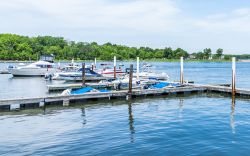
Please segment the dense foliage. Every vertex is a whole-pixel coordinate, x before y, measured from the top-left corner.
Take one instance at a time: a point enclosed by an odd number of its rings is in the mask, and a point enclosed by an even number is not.
[[[202,52],[193,53],[191,56],[188,52],[180,48],[174,49],[167,47],[163,49],[154,49],[147,47],[130,47],[126,46],[107,43],[100,45],[95,42],[90,43],[82,42],[66,41],[64,38],[60,37],[43,36],[33,37],[22,36],[13,34],[0,34],[0,60],[34,60],[39,59],[40,55],[47,54],[53,54],[57,60],[69,60],[73,58],[77,60],[92,60],[96,58],[100,60],[112,60],[113,56],[115,56],[120,60],[125,60],[134,59],[138,56],[142,59],[178,59],[182,56],[186,58],[199,59],[209,59],[212,55],[211,49],[207,48]],[[218,49],[214,57],[220,59],[223,54],[223,49]],[[228,59],[231,57],[229,55]]]

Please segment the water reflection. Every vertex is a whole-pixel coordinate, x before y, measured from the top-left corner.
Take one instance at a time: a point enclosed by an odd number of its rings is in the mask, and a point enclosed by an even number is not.
[[[132,108],[132,104],[130,101],[128,104],[129,121],[129,127],[130,133],[130,137],[132,144],[134,141],[134,136],[135,130],[134,125],[134,121]]]
[[[178,110],[179,108],[178,117],[180,120],[181,121],[183,117],[182,118],[183,107],[184,99],[180,99],[179,101]]]
[[[85,108],[84,106],[81,110],[82,114],[81,115],[83,120],[82,124],[85,125],[87,123],[86,116]]]
[[[235,113],[235,97],[232,97],[231,109],[230,118],[230,124],[232,132],[233,133],[235,133],[235,121],[234,117]]]

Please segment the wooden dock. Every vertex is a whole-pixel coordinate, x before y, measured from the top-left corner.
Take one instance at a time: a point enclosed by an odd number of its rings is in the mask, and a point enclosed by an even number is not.
[[[16,109],[35,108],[42,107],[47,104],[51,104],[55,103],[57,104],[61,104],[64,106],[66,106],[73,102],[82,101],[94,100],[101,99],[114,99],[118,98],[126,100],[128,96],[128,91],[126,90],[122,90],[122,91],[102,92],[91,92],[79,95],[69,95],[65,96],[59,95],[40,97],[28,98],[6,99],[1,99],[0,102],[0,110],[11,110]],[[163,95],[177,94],[194,93],[199,92],[203,92],[205,91],[204,87],[194,86],[183,86],[185,87],[171,88],[156,89],[138,90],[133,90],[132,93],[132,97],[139,97]]]
[[[230,95],[232,94],[232,88],[218,85],[206,85],[190,84],[186,84],[181,87],[173,88],[151,89],[134,89],[131,95],[128,92],[127,90],[107,92],[91,92],[79,95],[57,95],[41,97],[28,98],[6,99],[0,99],[0,110],[13,110],[18,109],[35,108],[42,107],[48,104],[59,104],[67,107],[71,103],[80,101],[85,103],[87,101],[102,99],[114,99],[118,98],[123,100],[127,99],[129,95],[133,98],[137,97],[156,96],[161,96],[159,95],[165,96],[179,94],[201,93],[205,92],[222,93]],[[244,89],[236,89],[236,95],[241,97],[250,98],[250,90]],[[75,87],[81,86],[78,83]]]

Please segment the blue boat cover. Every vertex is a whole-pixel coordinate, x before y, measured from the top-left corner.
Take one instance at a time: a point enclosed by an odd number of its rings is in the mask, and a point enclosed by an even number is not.
[[[154,85],[153,84],[153,88],[163,88],[169,85],[170,83],[165,82],[161,82],[159,83],[158,83]]]
[[[79,94],[83,94],[91,91],[93,88],[89,87],[83,87],[85,88],[75,89],[77,90],[72,90],[71,93],[73,95]]]
[[[101,92],[110,92],[110,90],[109,90],[103,89],[105,90],[98,90]]]

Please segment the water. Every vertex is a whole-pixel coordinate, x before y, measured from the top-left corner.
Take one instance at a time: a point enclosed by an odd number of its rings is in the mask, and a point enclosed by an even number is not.
[[[43,109],[37,109],[8,112],[0,112],[0,155],[114,155],[249,155],[250,149],[247,144],[250,144],[250,100],[244,99],[238,99],[234,102],[228,97],[223,97],[218,95],[206,94],[199,94],[184,97],[180,96],[174,97],[164,97],[137,99],[130,102],[123,100],[102,101],[83,103],[68,107],[47,107]],[[42,78],[13,78],[9,75],[0,75],[0,98],[26,97],[48,95],[47,91],[46,84],[55,83],[46,81]],[[185,73],[185,79],[193,80],[197,83],[231,83],[231,63],[185,63],[184,71]],[[237,87],[250,88],[248,81],[250,74],[248,67],[250,63],[237,63]],[[179,79],[179,63],[152,63],[158,72],[167,72],[170,76],[172,80]],[[5,64],[0,64],[0,68],[5,66]]]
[[[250,143],[250,108],[249,101],[243,100],[237,100],[233,106],[230,98],[216,97],[208,95],[197,95],[189,97],[176,97],[145,99],[138,99],[129,103],[125,101],[116,101],[102,102],[85,105],[78,105],[68,108],[51,108],[31,110],[27,110],[19,112],[5,113],[0,116],[1,133],[0,134],[0,155],[249,155],[250,149],[247,145]]]
[[[48,95],[47,89],[46,85],[52,84],[65,83],[61,81],[55,81],[51,82],[49,81],[45,81],[43,77],[31,78],[24,78],[14,77],[14,78],[10,75],[0,75],[0,84],[1,88],[0,91],[0,98],[26,97],[43,96]],[[189,62],[184,64],[184,80],[191,80],[196,82],[194,83],[205,84],[231,83],[231,63],[227,62],[221,63],[191,63]],[[179,80],[180,74],[179,70],[180,66],[179,63],[157,62],[150,63],[153,65],[156,72],[164,72],[169,75],[171,80]],[[250,68],[250,63],[237,63],[237,69],[236,73],[237,75],[236,79],[237,83],[236,86],[239,88],[246,88],[250,89],[250,85],[249,81],[250,73],[249,66]],[[0,69],[4,68],[9,64],[0,63]],[[124,62],[125,66],[128,67],[131,62]],[[134,63],[134,67],[136,67],[135,61],[131,63]],[[96,65],[99,66],[99,63]]]

